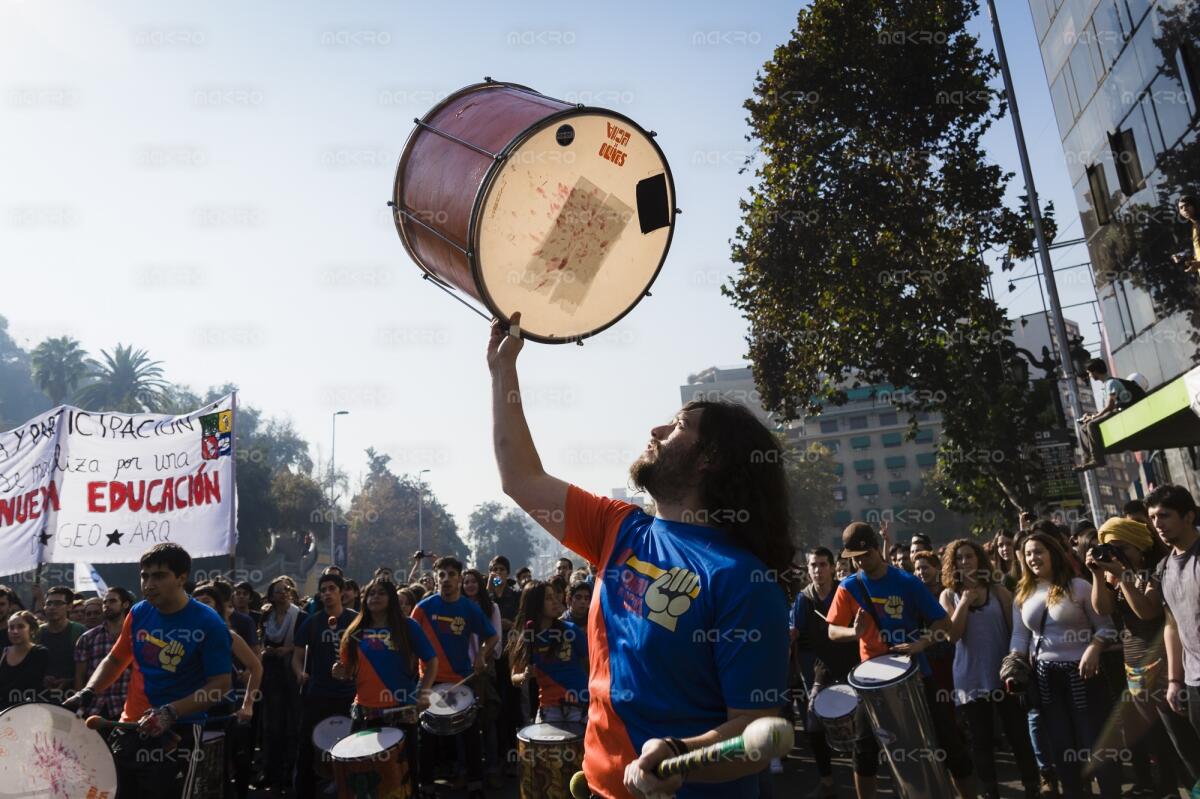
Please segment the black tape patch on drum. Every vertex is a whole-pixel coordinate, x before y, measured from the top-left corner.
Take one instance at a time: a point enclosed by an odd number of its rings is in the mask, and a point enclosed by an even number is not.
[[[646,234],[670,224],[671,209],[668,202],[667,185],[665,173],[661,173],[655,176],[639,181],[636,187],[636,200],[639,223],[642,234]]]

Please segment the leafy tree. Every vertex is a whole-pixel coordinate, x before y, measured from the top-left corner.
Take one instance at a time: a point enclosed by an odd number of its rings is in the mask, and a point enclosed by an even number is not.
[[[1018,258],[1029,256],[1033,237],[1025,215],[1003,207],[1008,174],[985,160],[980,138],[1005,110],[992,84],[998,65],[965,28],[978,11],[976,0],[817,0],[798,14],[796,30],[758,76],[753,96],[745,104],[761,160],[753,165],[756,183],[741,205],[743,220],[734,237],[732,258],[741,268],[724,291],[749,320],[749,355],[765,407],[784,421],[846,399],[846,387],[887,384],[908,389],[896,403],[906,410],[940,411],[944,420],[943,450],[1000,452],[985,464],[959,457],[943,499],[959,509],[1026,507],[1035,499],[1039,467],[1021,461],[1036,428],[1026,417],[1028,385],[1018,377],[1020,359],[1009,345],[1006,312],[985,293],[989,272],[982,253],[999,248]]]
[[[483,502],[475,508],[469,519],[469,539],[472,545],[473,562],[476,568],[486,572],[490,559],[496,555],[505,555],[513,565],[529,563],[534,553],[526,521],[528,517],[523,512],[494,501]]]
[[[431,491],[411,475],[396,476],[389,467],[390,457],[368,448],[368,473],[359,492],[352,497],[349,508],[349,564],[352,570],[369,573],[382,564],[406,573],[411,564],[411,555],[418,549],[418,514],[420,512],[424,551],[465,558],[469,549],[459,537],[455,520]]]
[[[327,497],[319,484],[308,473],[295,473],[285,467],[272,476],[269,495],[275,510],[275,525],[278,529],[294,533],[311,533],[315,535],[327,529],[328,522],[322,513],[327,504]]]
[[[68,336],[48,338],[33,350],[31,360],[33,379],[55,406],[62,405],[97,366],[89,357],[78,341]]]
[[[80,389],[78,399],[81,405],[90,410],[134,413],[158,411],[166,402],[169,384],[163,377],[161,362],[151,360],[146,351],[129,346],[118,344],[111,353],[105,350],[101,350],[101,360],[90,375],[95,379]]]
[[[834,508],[833,489],[838,483],[834,462],[828,449],[818,443],[812,443],[802,449],[792,444],[785,449],[785,463],[792,517],[793,540],[800,548],[807,548],[824,542],[830,529]]]
[[[32,379],[30,354],[17,344],[8,332],[8,320],[0,314],[0,430],[13,429],[28,419],[54,406]]]

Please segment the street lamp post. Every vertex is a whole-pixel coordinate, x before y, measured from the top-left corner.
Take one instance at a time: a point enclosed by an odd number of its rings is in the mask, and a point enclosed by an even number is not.
[[[1026,187],[1029,207],[1050,306],[1061,369],[1066,380],[1068,397],[1077,433],[1082,411],[1074,369],[1068,347],[1068,338],[1055,278],[1049,255],[1049,246],[1045,236],[1038,199],[1001,31],[994,0],[988,0],[989,13],[993,28],[997,54],[1002,74]],[[1092,471],[1084,471],[1083,476],[1092,519],[1097,522],[1102,509],[1096,478]]]
[[[423,494],[424,486],[423,475],[430,472],[430,469],[424,469],[419,471],[418,476],[419,485],[418,494],[419,499],[418,514],[418,534],[419,538],[418,547],[418,551],[423,552]]]
[[[336,564],[335,539],[335,527],[336,509],[334,495],[336,477],[335,462],[336,438],[336,423],[338,416],[347,415],[350,411],[340,410],[332,414],[331,454],[330,461],[329,489],[330,495],[330,523],[329,530],[330,552],[330,565]]]

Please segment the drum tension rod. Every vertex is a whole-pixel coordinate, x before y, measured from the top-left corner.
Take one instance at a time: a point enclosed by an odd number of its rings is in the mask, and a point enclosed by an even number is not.
[[[389,201],[388,205],[393,208],[396,212],[422,227],[448,244],[469,257],[471,254],[463,247],[443,234],[439,231],[421,220],[408,210],[402,207],[396,205],[393,201]]]
[[[506,156],[500,153],[494,153],[450,134],[424,122],[418,118],[414,118],[414,123],[420,127],[430,131],[447,139],[455,142],[476,152],[496,160],[500,160]]]
[[[431,281],[434,285],[440,288],[453,298],[458,301],[485,320],[491,322],[491,318],[467,302],[439,280],[427,273],[423,273],[423,279]]]

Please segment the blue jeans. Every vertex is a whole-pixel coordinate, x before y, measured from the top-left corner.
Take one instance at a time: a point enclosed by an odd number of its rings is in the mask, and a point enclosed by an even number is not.
[[[1043,673],[1039,668],[1037,677],[1042,697],[1048,697],[1049,704],[1042,703],[1039,721],[1045,734],[1046,754],[1050,755],[1065,799],[1077,799],[1091,795],[1090,782],[1094,775],[1100,787],[1100,795],[1106,799],[1117,799],[1121,794],[1120,774],[1116,751],[1094,751],[1093,746],[1099,739],[1112,706],[1104,680],[1099,676],[1084,681],[1085,712],[1079,712],[1072,700],[1072,679],[1070,671],[1054,668]]]

